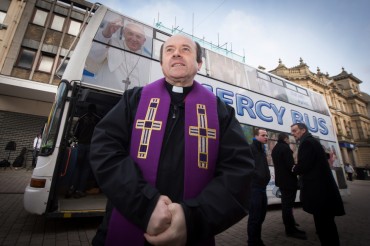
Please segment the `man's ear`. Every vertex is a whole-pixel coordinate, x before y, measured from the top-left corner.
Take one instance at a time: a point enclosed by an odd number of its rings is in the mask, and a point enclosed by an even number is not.
[[[198,61],[198,70],[199,72],[202,66],[203,62],[201,62],[199,63]]]

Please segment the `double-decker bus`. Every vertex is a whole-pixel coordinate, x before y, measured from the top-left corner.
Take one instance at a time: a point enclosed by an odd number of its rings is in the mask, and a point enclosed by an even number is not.
[[[90,104],[95,104],[98,116],[103,117],[118,101],[124,91],[135,86],[142,86],[163,77],[159,59],[161,45],[171,34],[126,16],[100,5],[98,9],[92,16],[73,52],[63,75],[46,125],[43,133],[41,150],[30,182],[25,191],[24,198],[24,208],[31,213],[56,217],[95,216],[104,214],[107,199],[103,194],[98,192],[77,198],[66,198],[72,175],[76,169],[78,152],[73,134],[73,128],[77,121],[87,110]],[[328,154],[331,167],[341,193],[346,195],[348,191],[344,175],[339,147],[328,107],[322,95],[267,72],[247,65],[243,62],[220,53],[207,46],[201,39],[196,39],[202,47],[203,55],[203,66],[196,76],[197,80],[234,109],[248,142],[252,141],[254,127],[262,127],[267,129],[270,138],[266,147],[272,177],[267,188],[269,204],[281,201],[271,193],[275,186],[273,165],[271,157],[271,151],[277,141],[278,132],[289,133],[291,124],[298,122],[306,123],[311,133],[318,138]],[[296,155],[297,147],[294,138],[290,137],[291,147]]]

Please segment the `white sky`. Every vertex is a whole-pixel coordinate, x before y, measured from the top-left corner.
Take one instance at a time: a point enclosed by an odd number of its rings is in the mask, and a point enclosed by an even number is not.
[[[370,0],[203,0],[100,0],[99,2],[123,14],[152,26],[159,20],[164,25],[170,28],[176,26],[188,33],[213,43],[222,45],[228,43],[228,49],[232,48],[233,52],[246,57],[246,63],[254,67],[263,66],[268,71],[277,68],[279,57],[288,68],[299,65],[300,57],[309,66],[311,71],[316,73],[318,66],[323,74],[328,72],[330,76],[336,75],[342,72],[342,66],[349,73],[351,73],[362,81],[359,88],[370,95]]]

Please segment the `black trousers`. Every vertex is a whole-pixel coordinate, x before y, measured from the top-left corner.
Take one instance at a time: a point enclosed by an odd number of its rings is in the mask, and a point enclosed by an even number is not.
[[[353,177],[352,179],[353,173],[347,173],[348,177],[349,182],[350,181],[353,181]]]
[[[282,217],[286,232],[289,233],[295,232],[294,231],[296,227],[295,224],[296,224],[293,213],[294,203],[296,198],[297,190],[295,189],[284,189],[280,188],[281,193]]]
[[[314,214],[314,219],[316,230],[320,240],[322,246],[338,246],[340,245],[338,232],[337,229],[335,221],[335,216],[333,215],[321,214]]]
[[[257,245],[264,245],[262,239],[261,240],[262,225],[265,219],[267,210],[267,201],[266,188],[252,187],[251,192],[251,198],[249,206],[249,213],[247,233],[248,233],[248,245],[252,246]]]

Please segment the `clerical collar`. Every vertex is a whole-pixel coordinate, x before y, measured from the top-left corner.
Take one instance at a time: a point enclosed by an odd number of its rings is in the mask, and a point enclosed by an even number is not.
[[[179,93],[183,93],[183,87],[173,86],[172,88],[172,92]]]
[[[188,92],[190,92],[193,87],[193,85],[188,87],[182,87],[174,86],[169,83],[166,80],[166,87],[168,91],[172,94],[188,94]]]
[[[182,87],[174,86],[170,84],[166,81],[166,87],[171,97],[171,103],[177,104],[178,103],[182,103],[185,98],[190,91],[192,90],[193,86],[193,85],[189,87]]]

